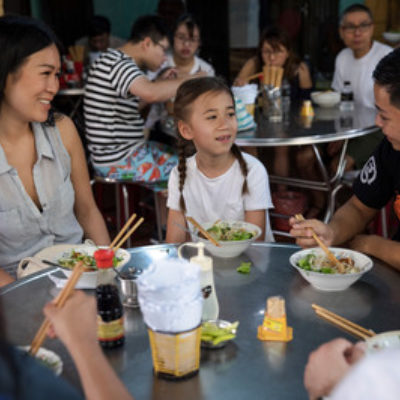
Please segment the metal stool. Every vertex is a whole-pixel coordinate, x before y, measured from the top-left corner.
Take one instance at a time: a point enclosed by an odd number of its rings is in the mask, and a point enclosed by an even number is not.
[[[159,192],[165,189],[166,182],[161,182],[153,183],[130,181],[98,176],[95,176],[91,182],[93,186],[95,183],[106,184],[115,184],[116,217],[117,231],[120,231],[121,227],[120,191],[122,191],[123,198],[123,202],[124,224],[129,218],[129,194],[127,185],[135,185],[143,187],[153,192],[153,196],[156,218],[157,242],[163,242],[162,227],[160,204],[158,197]],[[130,237],[127,241],[128,247],[132,247]]]

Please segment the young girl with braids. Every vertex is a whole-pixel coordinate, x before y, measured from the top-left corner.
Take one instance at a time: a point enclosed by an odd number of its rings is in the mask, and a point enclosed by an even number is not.
[[[242,153],[234,143],[237,131],[237,123],[233,96],[231,91],[219,78],[204,77],[190,80],[181,85],[177,92],[174,105],[174,113],[180,141],[179,148],[179,164],[172,171],[169,179],[167,208],[169,208],[166,241],[172,243],[184,242],[187,238],[185,233],[178,225],[185,225],[185,216],[191,216],[201,223],[218,220],[243,220],[259,226],[263,233],[258,240],[273,240],[269,222],[268,209],[272,207],[267,173],[262,163],[248,153]],[[191,141],[197,152],[189,158],[185,157],[187,146]]]

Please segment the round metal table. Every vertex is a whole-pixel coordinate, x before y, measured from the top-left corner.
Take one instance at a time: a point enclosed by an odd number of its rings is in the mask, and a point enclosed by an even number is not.
[[[379,131],[378,127],[374,123],[376,110],[356,106],[353,111],[341,111],[338,107],[328,108],[314,107],[315,115],[310,126],[305,126],[304,121],[300,116],[300,107],[295,104],[283,111],[283,118],[281,122],[272,122],[260,112],[256,118],[257,128],[253,130],[238,133],[236,143],[239,147],[264,147],[297,146],[311,145],[313,149],[322,178],[321,182],[289,177],[271,175],[270,180],[274,183],[327,192],[328,200],[324,220],[328,223],[334,212],[336,193],[344,186],[343,177],[345,166],[345,156],[349,140]],[[343,140],[338,166],[334,176],[330,176],[327,167],[324,162],[318,144]]]
[[[185,381],[173,382],[153,377],[151,354],[146,327],[139,310],[125,308],[126,343],[123,348],[107,351],[107,356],[120,377],[137,400],[160,399],[255,399],[306,400],[307,396],[303,384],[303,373],[309,352],[324,342],[340,336],[350,337],[316,316],[311,308],[311,303],[316,303],[377,332],[399,329],[400,295],[400,273],[376,260],[373,269],[345,292],[317,292],[289,265],[289,256],[299,248],[295,245],[255,243],[240,257],[229,259],[214,259],[215,284],[220,306],[220,318],[240,322],[236,339],[224,348],[217,350],[202,350],[199,375]],[[10,285],[1,292],[8,336],[13,344],[29,344],[43,319],[42,308],[57,292],[47,270]],[[257,327],[262,323],[267,296],[282,295],[286,300],[288,325],[293,327],[294,338],[290,343],[262,342],[257,339]],[[130,249],[132,259],[124,268],[135,266],[144,268],[162,258],[176,256],[176,247],[172,245],[157,245]],[[80,388],[78,376],[72,361],[60,341],[47,339],[44,346],[55,351],[62,357],[64,364],[63,376],[73,384]],[[236,269],[242,261],[252,262],[251,274],[246,275],[237,274]]]

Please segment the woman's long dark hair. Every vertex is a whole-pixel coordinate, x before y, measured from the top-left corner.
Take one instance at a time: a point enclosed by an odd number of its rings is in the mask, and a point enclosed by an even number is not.
[[[0,107],[4,98],[4,93],[8,76],[13,73],[17,72],[20,67],[25,63],[29,56],[53,44],[56,45],[61,54],[61,44],[52,30],[42,22],[38,20],[29,17],[13,15],[0,17]]]
[[[298,56],[294,53],[291,41],[289,37],[285,31],[277,27],[271,27],[264,30],[260,38],[257,55],[257,71],[261,71],[264,64],[261,53],[264,43],[267,41],[274,51],[280,50],[281,46],[285,47],[288,53],[288,57],[285,63],[284,68],[284,76],[289,79],[293,79],[297,73],[298,68],[301,62]]]

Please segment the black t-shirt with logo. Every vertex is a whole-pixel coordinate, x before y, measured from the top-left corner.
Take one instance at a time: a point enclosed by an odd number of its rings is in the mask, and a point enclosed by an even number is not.
[[[385,137],[365,164],[353,186],[354,193],[362,203],[371,208],[380,209],[386,205],[395,195],[400,194],[400,151],[395,151],[388,140]],[[394,235],[393,240],[400,241],[400,229]]]

